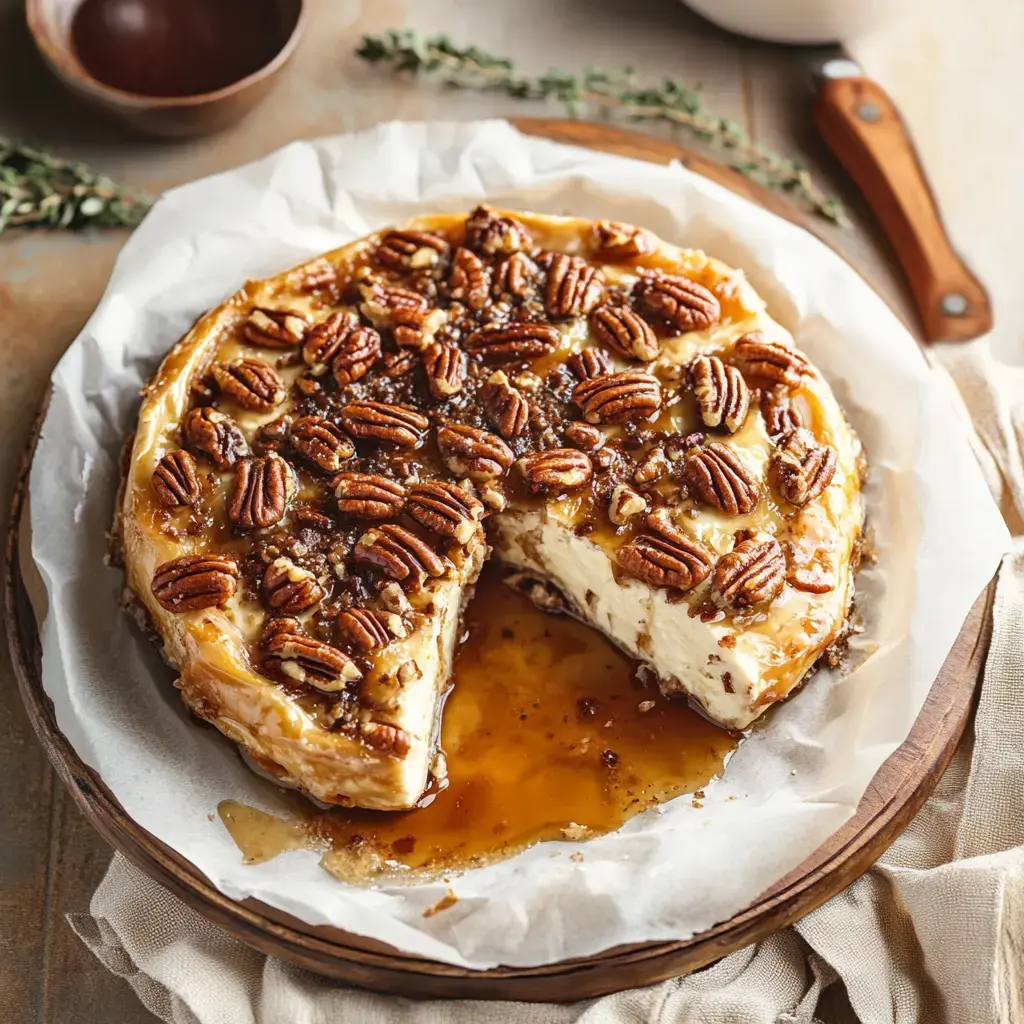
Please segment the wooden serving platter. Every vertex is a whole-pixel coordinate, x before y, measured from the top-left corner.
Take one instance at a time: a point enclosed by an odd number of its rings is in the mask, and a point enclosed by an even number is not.
[[[111,846],[201,914],[251,947],[341,982],[406,997],[570,1001],[649,984],[695,970],[791,924],[838,893],[872,865],[910,821],[939,781],[966,727],[988,642],[992,585],[975,601],[907,739],[879,769],[853,817],[801,864],[736,916],[690,939],[620,947],[586,958],[530,968],[500,968],[479,972],[405,955],[380,943],[334,929],[310,926],[255,901],[236,902],[224,896],[193,866],[130,819],[97,775],[81,761],[58,728],[41,682],[38,624],[30,597],[37,594],[36,572],[28,553],[28,478],[42,412],[21,464],[7,532],[4,595],[10,649],[22,696],[36,731],[53,764],[86,816]],[[558,120],[522,119],[515,124],[526,133],[655,162],[676,160],[794,222],[804,224],[803,218],[782,199],[739,175],[669,142],[604,125]]]

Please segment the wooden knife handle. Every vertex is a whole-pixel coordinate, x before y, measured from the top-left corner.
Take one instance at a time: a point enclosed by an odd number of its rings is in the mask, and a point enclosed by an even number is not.
[[[908,277],[921,319],[926,340],[969,340],[989,331],[993,321],[987,292],[952,247],[941,220],[937,205],[906,127],[891,99],[878,84],[864,77],[845,77],[825,80],[815,102],[815,120],[824,139],[866,197],[891,242]]]

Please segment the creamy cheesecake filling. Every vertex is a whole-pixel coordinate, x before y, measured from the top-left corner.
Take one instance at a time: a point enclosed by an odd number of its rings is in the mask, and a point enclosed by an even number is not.
[[[173,349],[145,394],[121,508],[127,582],[161,636],[185,702],[274,774],[324,802],[384,809],[415,806],[434,760],[438,717],[458,642],[461,610],[490,548],[508,567],[554,583],[578,615],[655,671],[664,692],[685,694],[721,725],[738,730],[790,693],[845,627],[861,525],[861,450],[829,388],[737,270],[628,226],[481,210],[470,215],[437,215],[359,241],[270,280],[251,283],[206,317]]]

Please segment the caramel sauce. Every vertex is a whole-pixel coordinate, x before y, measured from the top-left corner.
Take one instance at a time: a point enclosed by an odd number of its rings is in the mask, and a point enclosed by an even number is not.
[[[98,81],[125,91],[153,97],[182,97],[213,92],[249,76],[270,62],[279,52],[294,28],[298,5],[280,3],[275,0],[84,0],[75,12],[71,27],[71,43],[84,69]]]
[[[300,846],[324,852],[323,867],[348,881],[382,876],[415,876],[467,868],[516,853],[537,842],[564,839],[577,840],[615,830],[639,812],[684,793],[696,791],[720,773],[739,738],[700,717],[682,701],[665,699],[655,686],[635,679],[637,664],[592,629],[568,617],[548,615],[501,582],[498,566],[487,566],[466,615],[467,638],[456,657],[453,686],[443,712],[441,744],[449,763],[447,781],[432,785],[415,811],[391,813],[339,809],[319,810],[297,794],[290,798],[291,822],[227,800],[217,810],[247,862],[258,862]]]

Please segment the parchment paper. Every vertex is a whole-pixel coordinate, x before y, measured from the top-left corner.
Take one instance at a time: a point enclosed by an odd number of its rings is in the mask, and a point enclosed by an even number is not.
[[[851,815],[875,771],[907,734],[968,610],[991,576],[1010,541],[969,448],[958,414],[903,327],[853,270],[814,238],[681,167],[655,166],[523,137],[503,123],[386,125],[367,133],[290,146],[256,163],[166,193],[124,248],[100,306],[54,372],[52,399],[31,475],[33,552],[48,590],[50,610],[42,631],[44,684],[63,732],[137,822],[191,861],[230,897],[255,897],[315,925],[331,924],[390,943],[402,950],[475,968],[536,964],[589,954],[620,943],[687,937],[732,915],[799,862]],[[380,227],[429,210],[464,210],[482,199],[509,207],[635,222],[743,268],[775,314],[830,380],[871,457],[868,502],[879,562],[858,577],[859,601],[868,628],[857,644],[871,657],[845,678],[823,671],[742,745],[698,809],[685,797],[634,820],[619,832],[583,844],[550,843],[451,880],[460,902],[428,919],[421,915],[446,892],[444,883],[371,889],[347,886],[325,873],[310,850],[247,867],[214,811],[226,797],[282,814],[280,793],[244,767],[232,744],[189,718],[157,653],[117,607],[121,575],[103,564],[122,437],[133,427],[140,386],[194,320],[249,278],[265,276]]]

